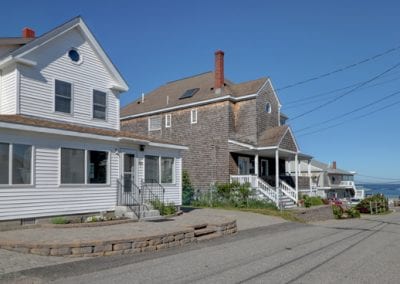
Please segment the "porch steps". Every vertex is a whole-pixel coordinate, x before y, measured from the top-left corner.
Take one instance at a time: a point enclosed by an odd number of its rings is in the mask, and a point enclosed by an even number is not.
[[[194,236],[197,240],[198,241],[204,241],[212,239],[221,236],[221,233],[217,231],[217,229],[216,228],[212,226],[208,226],[207,224],[202,224],[194,226],[195,231],[194,232]]]
[[[116,216],[124,217],[129,218],[134,220],[143,219],[147,219],[162,218],[158,210],[154,209],[150,206],[146,205],[132,205],[130,206],[118,206],[115,208],[115,212]]]
[[[281,196],[280,198],[280,202],[282,205],[284,209],[288,209],[296,207],[296,205],[294,201],[290,198],[286,196]]]

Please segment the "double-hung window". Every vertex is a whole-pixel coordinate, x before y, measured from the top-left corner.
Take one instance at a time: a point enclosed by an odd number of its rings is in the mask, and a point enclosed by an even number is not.
[[[109,163],[108,152],[65,148],[61,148],[61,184],[107,184],[108,179]]]
[[[32,184],[32,146],[30,145],[16,144],[0,143],[0,185],[28,185]]]
[[[175,162],[174,158],[170,157],[163,157],[147,155],[145,157],[145,182],[150,183],[174,183],[174,166]]]
[[[55,80],[55,111],[58,112],[66,113],[71,114],[72,112],[72,84],[70,83],[58,80]]]
[[[107,96],[105,92],[97,91],[98,90],[93,90],[93,118],[97,119],[106,120],[107,102]]]

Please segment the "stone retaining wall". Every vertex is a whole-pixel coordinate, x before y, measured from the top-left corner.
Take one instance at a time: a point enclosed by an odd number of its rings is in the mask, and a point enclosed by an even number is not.
[[[0,248],[19,252],[47,256],[83,257],[90,256],[102,256],[113,255],[132,254],[144,252],[155,251],[173,247],[181,246],[199,241],[195,236],[195,226],[186,229],[171,233],[137,238],[133,237],[128,239],[124,239],[101,241],[96,240],[85,242],[57,243],[57,240],[50,244],[10,241],[0,241]],[[207,227],[215,229],[214,237],[217,237],[236,233],[237,229],[236,220],[218,224],[208,224]]]

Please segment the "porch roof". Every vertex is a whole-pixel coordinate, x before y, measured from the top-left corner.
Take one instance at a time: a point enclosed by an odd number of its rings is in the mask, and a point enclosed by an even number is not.
[[[0,115],[0,127],[17,129],[17,125],[25,126],[22,130],[39,131],[40,133],[40,129],[47,129],[46,133],[58,134],[57,130],[62,131],[70,136],[73,135],[81,137],[85,137],[85,135],[90,135],[99,139],[113,138],[116,141],[128,141],[143,144],[154,144],[154,146],[172,146],[175,148],[184,150],[189,149],[185,146],[176,144],[169,141],[142,136],[126,131],[121,131],[80,125],[71,123],[59,122],[21,115]]]

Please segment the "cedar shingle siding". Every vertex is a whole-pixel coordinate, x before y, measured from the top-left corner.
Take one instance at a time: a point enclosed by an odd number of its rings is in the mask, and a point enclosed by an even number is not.
[[[212,91],[213,79],[210,73],[205,73],[165,85],[147,95],[142,103],[133,102],[122,110],[122,114],[126,116],[121,122],[122,130],[164,139],[188,146],[189,150],[183,152],[183,169],[188,171],[192,182],[196,189],[203,190],[209,189],[211,183],[218,182],[229,182],[229,174],[237,174],[237,156],[234,152],[246,149],[228,142],[229,139],[253,145],[258,145],[262,143],[278,145],[287,131],[288,126],[279,126],[279,104],[268,79],[261,79],[238,84],[234,84],[227,79],[224,94],[217,95]],[[178,106],[184,103],[200,102],[209,99],[229,95],[236,97],[241,97],[257,94],[257,96],[236,101],[229,99],[218,102],[210,102],[201,106],[189,107],[162,113],[162,126],[160,131],[148,131],[148,116],[140,116],[143,112],[160,110],[167,107],[165,103],[167,94],[169,98],[169,107]],[[181,94],[185,90],[198,87],[201,89],[192,98],[180,100],[177,94]],[[286,149],[296,151],[293,139],[285,137],[283,143]],[[191,124],[190,113],[193,108],[197,108],[197,123]],[[171,114],[171,128],[165,128],[165,117],[166,113]],[[265,111],[265,102],[271,103],[271,114]],[[129,118],[130,115],[138,115],[140,117]],[[284,161],[280,161],[280,166],[284,168]],[[275,164],[271,160],[271,165]]]

